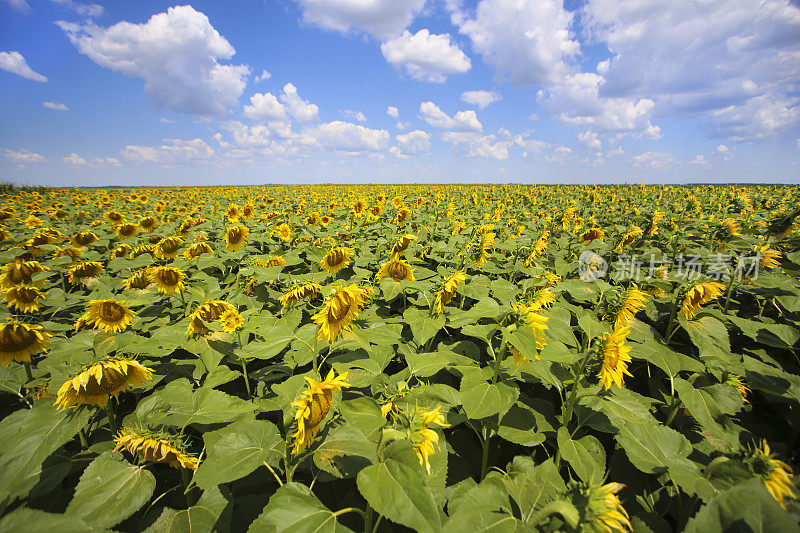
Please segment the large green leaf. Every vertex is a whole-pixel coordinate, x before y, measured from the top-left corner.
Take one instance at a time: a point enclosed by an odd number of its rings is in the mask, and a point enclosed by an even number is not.
[[[142,507],[151,497],[156,485],[155,476],[142,466],[134,466],[125,461],[118,452],[105,452],[96,458],[86,469],[80,479],[74,496],[68,506],[66,514],[80,518],[86,523],[99,527],[110,528],[126,518]]]
[[[66,514],[50,513],[36,509],[22,508],[17,509],[0,519],[0,531],[7,532],[16,532],[57,531],[61,533],[88,533],[106,531],[102,528],[89,525],[78,517]]]
[[[566,427],[562,426],[557,433],[557,443],[562,456],[570,465],[582,481],[589,483],[598,482],[603,479],[605,472],[605,452],[600,442],[594,436],[588,435],[576,440],[572,440]]]
[[[265,462],[274,462],[283,441],[277,427],[271,422],[259,420],[247,420],[233,423],[218,431],[221,435],[209,448],[207,439],[207,456],[195,472],[193,482],[205,490],[220,484],[236,480],[249,474],[258,468]]]
[[[213,532],[227,533],[232,505],[228,498],[223,494],[218,486],[205,491],[197,503],[184,510],[177,510],[169,508],[164,508],[156,521],[144,533],[208,533]]]
[[[315,465],[321,469],[337,477],[355,477],[361,469],[375,462],[377,443],[369,441],[360,430],[350,425],[343,425],[331,430],[314,451],[313,458]]]
[[[291,482],[283,485],[272,495],[263,511],[251,525],[249,531],[254,533],[265,531],[301,533],[346,532],[351,530],[338,522],[337,515],[322,504],[308,487],[299,483]]]
[[[519,389],[503,381],[492,384],[486,381],[477,373],[468,373],[462,379],[460,390],[461,402],[468,416],[473,419],[479,419],[498,414],[504,414],[516,401],[519,394]]]
[[[152,395],[139,402],[136,411],[141,420],[146,420],[152,424],[166,424],[182,427],[189,423],[202,424],[208,424],[228,422],[253,416],[255,409],[254,404],[217,390],[203,387],[193,391],[191,385],[185,380],[175,380]]]
[[[716,436],[729,441],[734,447],[738,447],[738,435],[725,429],[717,419],[724,414],[732,414],[730,413],[725,413],[714,397],[703,389],[696,388],[690,383],[680,378],[674,378],[674,386],[676,391],[683,404],[693,417],[706,429]]]

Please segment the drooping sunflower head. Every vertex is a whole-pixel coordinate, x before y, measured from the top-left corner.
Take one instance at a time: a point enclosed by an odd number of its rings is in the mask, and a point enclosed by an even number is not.
[[[361,288],[355,285],[351,285],[338,288],[334,294],[327,300],[320,311],[311,317],[320,327],[318,338],[332,342],[344,331],[350,330],[352,321],[357,317],[372,292],[371,288]]]
[[[246,242],[249,234],[249,230],[245,225],[239,225],[228,228],[225,235],[226,245],[226,249],[229,251],[238,251]]]
[[[124,257],[131,253],[132,249],[133,249],[131,245],[126,243],[121,243],[112,251],[111,255],[111,259],[117,258]]]
[[[65,257],[69,258],[69,265],[73,265],[79,261],[82,256],[83,252],[82,250],[73,246],[66,246],[57,249],[54,255],[54,258],[58,258]]]
[[[615,328],[613,332],[604,336],[601,341],[601,354],[602,360],[600,370],[597,375],[601,384],[606,390],[610,388],[615,384],[621,388],[624,386],[624,375],[633,376],[627,371],[627,366],[631,361],[629,353],[632,349],[625,344],[626,338],[630,331],[630,326],[626,326],[619,328]]]
[[[23,220],[24,224],[29,228],[34,228],[42,225],[43,221],[39,218],[34,215],[29,215],[28,217]]]
[[[404,254],[404,253],[413,242],[417,240],[416,236],[409,234],[405,234],[398,239],[394,244],[391,249],[389,253],[390,256],[399,256]]]
[[[535,312],[550,307],[555,301],[555,295],[549,288],[545,287],[536,291],[527,306],[529,312]]]
[[[172,236],[161,239],[154,247],[154,254],[158,259],[169,260],[176,258],[178,254],[178,252],[184,241],[180,236]]]
[[[126,239],[134,237],[138,234],[139,230],[138,224],[130,223],[126,223],[118,224],[115,234],[120,239]]]
[[[103,266],[101,263],[93,261],[86,261],[76,265],[69,269],[68,273],[69,277],[69,282],[74,285],[86,285],[88,281],[97,277],[103,272]]]
[[[735,219],[728,217],[721,221],[713,233],[713,238],[716,243],[719,250],[723,250],[728,247],[728,243],[733,237],[741,235],[739,229],[739,225]]]
[[[414,279],[412,266],[400,259],[395,258],[383,264],[376,276],[376,280],[380,280],[387,276],[399,281],[413,281]]]
[[[125,281],[123,285],[124,289],[133,289],[144,290],[152,283],[150,275],[150,270],[146,268],[147,269],[142,269],[135,272],[129,277]]]
[[[210,328],[206,325],[217,320],[226,312],[231,311],[237,311],[234,306],[222,300],[206,300],[203,304],[199,305],[189,317],[189,324],[187,328],[187,336],[201,335],[205,335],[211,332]]]
[[[131,252],[129,257],[132,259],[144,254],[150,254],[152,257],[154,253],[154,244],[145,243],[145,244],[138,245],[132,248]]]
[[[30,239],[27,240],[25,244],[28,248],[29,252],[36,256],[41,255],[44,251],[36,247],[56,243],[61,240],[61,234],[59,231],[52,228],[39,228]]]
[[[143,218],[139,220],[139,227],[144,231],[151,231],[157,228],[158,225],[157,218],[150,216]]]
[[[125,330],[132,322],[135,315],[133,311],[123,301],[110,298],[102,300],[91,300],[82,315],[76,322],[75,329],[78,330],[86,326],[90,326],[95,329],[102,330],[108,333],[116,333]]]
[[[496,233],[489,231],[483,234],[480,247],[477,250],[474,267],[477,269],[481,268],[491,256],[490,249],[493,245]]]
[[[188,260],[197,258],[204,254],[214,254],[213,248],[205,242],[196,242],[189,246],[183,253],[184,257]]]
[[[295,456],[312,443],[319,430],[319,426],[328,414],[333,400],[332,393],[351,386],[346,381],[347,371],[336,377],[334,371],[330,370],[325,380],[319,382],[307,377],[308,387],[299,399],[290,404],[297,408],[295,419],[297,426],[297,432],[293,435],[294,441],[292,452]]]
[[[728,372],[724,376],[723,382],[728,384],[734,387],[739,393],[744,403],[749,403],[748,396],[750,394],[751,390],[746,384],[743,377],[733,373]]]
[[[399,209],[393,221],[393,223],[399,227],[403,227],[410,219],[412,214],[410,209],[404,207]]]
[[[334,247],[328,251],[321,261],[320,265],[323,270],[331,273],[335,273],[349,265],[352,259],[354,251],[350,248],[344,247]]]
[[[621,307],[616,315],[615,322],[615,329],[627,326],[636,314],[645,307],[648,298],[646,294],[639,289],[637,285],[633,283],[631,288],[624,293]]]
[[[55,405],[60,409],[74,406],[93,405],[100,407],[105,406],[111,396],[116,398],[119,393],[140,385],[152,378],[152,370],[131,359],[115,358],[101,361],[87,367],[62,385],[58,391]]]
[[[622,254],[624,248],[632,244],[639,238],[643,236],[643,230],[638,226],[634,226],[631,230],[624,234],[620,242],[615,249],[615,252]]]
[[[0,279],[0,288],[5,289],[10,288],[16,285],[24,285],[28,286],[38,284],[33,279],[34,274],[51,270],[50,268],[40,264],[38,261],[13,261],[4,265]]]
[[[159,292],[167,294],[180,293],[184,290],[185,286],[184,282],[185,276],[184,272],[178,268],[165,266],[158,266],[150,269],[150,279],[157,287]]]
[[[775,454],[772,454],[766,439],[763,439],[760,446],[755,448],[745,462],[749,464],[754,473],[762,478],[768,491],[779,504],[785,509],[786,507],[784,502],[784,498],[797,499],[798,495],[795,492],[797,488],[792,481],[792,470],[790,466],[784,462],[776,458]]]
[[[113,451],[125,450],[132,455],[138,457],[139,459],[155,463],[164,463],[176,468],[185,468],[191,470],[196,470],[200,462],[196,456],[186,453],[186,446],[182,441],[174,436],[160,432],[155,432],[147,430],[135,430],[124,428],[114,436],[115,447]]]
[[[687,290],[683,302],[680,312],[683,313],[687,320],[691,320],[701,306],[716,299],[723,294],[725,287],[722,283],[710,281],[711,282],[701,282],[694,285]]]
[[[273,256],[262,263],[265,268],[276,267],[281,267],[285,266],[285,262],[282,256]]]
[[[7,365],[12,361],[25,362],[30,362],[32,355],[45,351],[51,343],[49,340],[52,335],[44,330],[41,326],[16,322],[13,318],[0,324],[0,364]]]
[[[457,288],[458,286],[466,281],[466,275],[464,271],[459,270],[447,278],[444,283],[442,288],[437,293],[434,305],[434,310],[437,314],[441,314],[444,310],[444,306],[448,304],[456,294]]]
[[[581,234],[579,238],[580,242],[587,244],[595,240],[602,240],[605,236],[605,232],[599,228],[594,227],[586,230]]]
[[[113,224],[119,224],[125,221],[125,217],[118,212],[113,210],[112,210],[105,213],[104,216],[105,219]]]
[[[369,215],[373,220],[379,218],[383,212],[383,208],[380,204],[376,204],[369,208]]]
[[[762,265],[767,268],[777,268],[781,266],[780,260],[781,256],[781,252],[770,247],[770,243],[768,242],[761,245],[755,245],[754,250],[758,258],[759,256]]]
[[[512,303],[512,306],[515,310],[519,319],[532,328],[534,335],[536,346],[536,350],[541,350],[547,345],[544,335],[549,328],[547,324],[549,317],[541,314],[541,309],[532,310],[530,306],[522,304],[516,304]]]
[[[633,531],[628,514],[622,505],[617,493],[626,486],[622,484],[614,482],[603,485],[597,484],[578,483],[573,486],[572,495],[573,502],[580,513],[581,531],[595,533],[607,533]]]
[[[430,426],[434,424],[443,428],[451,426],[445,422],[444,415],[440,412],[441,406],[438,406],[434,409],[428,410],[418,407],[414,415],[410,420],[409,427],[409,439],[418,457],[420,465],[424,465],[429,475],[431,473],[429,457],[435,453],[434,443],[438,449],[439,436]]]
[[[321,285],[315,282],[306,282],[291,289],[279,298],[282,306],[289,307],[303,300],[312,298],[318,294],[319,294],[322,289]]]
[[[316,226],[319,222],[319,220],[320,216],[318,212],[312,212],[307,216],[305,221],[308,226]]]
[[[16,309],[20,312],[25,313],[30,313],[38,310],[40,306],[40,300],[44,295],[37,287],[33,286],[17,285],[5,290],[3,299],[12,309]]]

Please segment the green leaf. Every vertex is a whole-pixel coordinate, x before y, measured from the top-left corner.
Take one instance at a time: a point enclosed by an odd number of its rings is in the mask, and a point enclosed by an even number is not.
[[[339,478],[354,477],[363,469],[376,461],[376,455],[377,443],[368,440],[360,430],[350,425],[344,425],[331,430],[318,447],[314,450],[313,459],[316,466],[334,476]]]
[[[420,377],[428,377],[432,376],[452,362],[452,359],[447,352],[432,352],[428,353],[409,353],[405,355],[405,359],[408,365],[411,374]]]
[[[184,510],[177,510],[166,507],[155,522],[143,533],[203,533],[215,531],[227,531],[227,529],[219,527],[221,523],[226,524],[230,521],[229,511],[233,506],[221,492],[219,486],[205,491],[196,504]]]
[[[557,443],[562,456],[570,465],[582,481],[589,483],[598,482],[603,479],[605,472],[605,452],[600,442],[594,436],[588,435],[577,440],[572,439],[567,428],[562,426],[557,433]]]
[[[35,509],[23,508],[17,509],[3,517],[0,521],[0,531],[8,532],[13,531],[19,532],[30,531],[57,531],[61,533],[86,533],[103,531],[102,528],[90,526],[78,517],[65,514],[51,513]]]
[[[534,530],[518,519],[511,515],[502,512],[498,512],[485,508],[467,508],[451,516],[444,526],[442,531],[449,533],[461,533],[467,531],[471,532],[512,533]]]
[[[80,518],[87,523],[98,527],[111,528],[141,508],[151,497],[156,485],[155,476],[142,466],[132,466],[117,452],[105,452],[97,457],[85,470],[79,481],[74,495],[67,508],[66,514]]]
[[[501,419],[498,431],[499,436],[511,442],[525,446],[532,447],[541,444],[545,439],[545,434],[536,432],[536,422],[538,413],[526,405],[518,402],[511,407]]]
[[[722,492],[700,509],[694,517],[686,525],[685,533],[720,533],[732,531],[745,531],[755,533],[784,532],[788,533],[800,531],[800,527],[793,516],[780,507],[766,489],[761,478],[754,478]]]
[[[727,329],[724,324],[715,318],[710,316],[704,316],[695,320],[688,321],[683,325],[689,334],[693,344],[698,348],[700,358],[703,360],[718,359],[717,366],[725,365],[730,363],[732,359],[729,337]]]
[[[0,502],[6,498],[13,499],[26,495],[38,482],[42,468],[42,463],[55,451],[71,439],[82,428],[87,424],[91,413],[88,409],[77,411],[73,410],[59,411],[47,400],[42,400],[34,405],[33,409],[23,409],[10,414],[0,422],[0,438],[4,444],[0,449]]]
[[[729,320],[746,335],[756,341],[766,346],[782,348],[790,348],[800,340],[800,330],[787,324],[771,324],[752,320],[744,319],[734,316],[728,316]]]
[[[725,414],[713,396],[704,390],[696,388],[690,383],[680,378],[674,378],[674,385],[679,397],[683,404],[692,416],[706,429],[715,435],[724,439],[731,443],[734,447],[738,447],[738,435],[725,430],[716,419]]]
[[[236,351],[236,355],[243,359],[257,359],[266,360],[276,356],[293,340],[296,338],[294,329],[284,325],[279,325],[264,334],[265,341],[258,341],[250,342],[240,349]]]
[[[218,431],[221,435],[210,448],[206,439],[208,456],[202,462],[194,474],[193,481],[196,485],[205,490],[222,483],[226,483],[244,477],[258,468],[271,457],[277,457],[277,453],[271,448],[280,449],[283,440],[276,426],[271,422],[259,420],[247,420],[233,423]]]
[[[403,317],[410,326],[414,340],[419,346],[423,346],[430,338],[434,337],[439,330],[444,326],[446,319],[444,315],[428,316],[428,313],[415,308],[410,308],[404,313]]]
[[[231,396],[221,391],[204,387],[193,391],[191,385],[185,380],[172,381],[162,389],[139,402],[136,412],[141,420],[146,420],[152,424],[168,424],[178,427],[182,427],[189,423],[202,424],[208,424],[228,422],[253,416],[255,408],[253,404],[239,398]]]
[[[339,523],[336,515],[321,503],[308,487],[299,483],[292,482],[283,485],[272,495],[263,511],[251,525],[249,531],[254,533],[265,531],[301,533],[344,532],[353,531]]]
[[[479,419],[498,414],[504,414],[516,401],[519,394],[519,389],[502,381],[492,384],[488,383],[477,373],[469,373],[462,378],[460,390],[461,402],[468,416],[473,419]]]
[[[420,467],[408,441],[393,441],[385,448],[388,456],[392,448],[405,447],[409,453],[404,454],[398,453],[386,458],[384,462],[369,466],[360,471],[357,477],[357,484],[359,491],[373,509],[390,520],[421,532],[438,532],[441,528],[439,511],[430,488],[426,485],[424,477],[426,475]]]

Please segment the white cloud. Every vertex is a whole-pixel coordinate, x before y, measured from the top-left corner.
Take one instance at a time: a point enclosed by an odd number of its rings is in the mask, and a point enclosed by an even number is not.
[[[420,104],[420,117],[433,127],[464,132],[469,131],[477,132],[482,130],[482,125],[478,120],[475,111],[471,110],[457,112],[452,118],[445,113],[432,102],[428,101]]]
[[[309,103],[309,101],[302,99],[299,95],[295,86],[288,82],[284,87],[280,98],[287,108],[289,114],[297,121],[301,123],[307,123],[319,120],[319,108],[314,104]]]
[[[249,126],[238,121],[227,121],[221,125],[226,130],[232,135],[235,144],[241,148],[272,147],[275,142],[283,139],[292,138],[296,136],[291,130],[291,124],[287,122],[277,121],[271,121],[266,124],[258,124],[253,126]],[[227,147],[220,142],[223,149]],[[216,139],[220,141],[220,137]]]
[[[162,117],[158,120],[162,123],[167,124],[176,124],[176,121],[174,120],[168,119],[164,117]]]
[[[390,136],[387,130],[370,129],[363,126],[341,121],[334,121],[303,130],[304,135],[310,140],[324,147],[346,152],[379,151],[387,147]]]
[[[271,78],[271,73],[266,70],[262,70],[261,74],[260,74],[254,79],[255,83],[259,83],[260,82],[265,81]]]
[[[781,0],[729,0],[725,2],[699,2],[692,0],[661,2],[645,0],[622,2],[615,0],[590,0],[584,5],[582,14],[593,40],[605,43],[612,56],[603,69],[604,82],[601,92],[602,96],[634,98],[644,95],[656,101],[658,116],[699,118],[701,125],[713,136],[736,141],[766,139],[800,123],[797,88],[800,83],[800,11],[797,4]]]
[[[470,104],[477,105],[480,109],[484,109],[489,105],[502,99],[502,97],[493,91],[478,90],[474,91],[467,91],[462,93],[461,100]]]
[[[365,122],[367,119],[365,115],[361,112],[347,109],[341,111],[342,115],[348,118],[350,118],[359,122]]]
[[[28,13],[32,10],[26,0],[2,0],[6,3],[13,9],[22,13]]]
[[[578,134],[578,138],[581,143],[588,148],[592,149],[597,150],[601,149],[602,145],[601,141],[598,138],[597,133],[589,131]]]
[[[24,57],[18,51],[12,51],[10,52],[0,52],[0,69],[16,74],[25,78],[40,82],[47,82],[49,78],[32,70],[28,65]]]
[[[485,62],[494,69],[499,80],[507,80],[515,84],[529,83],[542,85],[558,82],[568,73],[569,69],[567,62],[581,53],[579,43],[572,36],[569,30],[573,17],[572,13],[564,9],[562,0],[541,0],[531,1],[509,0],[481,0],[476,8],[474,18],[470,18],[451,3],[451,9],[456,9],[454,20],[459,26],[461,32],[470,37],[474,50],[481,54]]]
[[[103,6],[96,4],[85,4],[77,2],[73,0],[51,0],[52,2],[69,9],[82,16],[92,18],[100,17],[103,14],[104,10]]]
[[[62,162],[76,167],[84,167],[88,166],[95,169],[102,169],[108,166],[121,167],[121,162],[115,158],[107,158],[91,157],[87,160],[74,152],[63,158],[62,157]]]
[[[243,109],[243,113],[246,117],[257,120],[287,120],[287,114],[286,109],[272,93],[257,93],[249,98],[252,105],[245,105]]]
[[[607,152],[606,156],[607,158],[618,157],[623,156],[625,152],[621,146],[618,146],[618,147],[608,152]]]
[[[387,109],[387,113],[390,117],[394,118],[398,118],[399,114],[398,108],[393,106],[388,106]]]
[[[647,151],[647,152],[632,157],[631,161],[635,167],[646,166],[657,168],[662,168],[679,163],[671,153]]]
[[[121,152],[124,158],[134,163],[169,164],[200,160],[209,160],[216,152],[203,140],[197,138],[192,140],[174,139],[164,139],[164,144],[157,146],[147,146],[127,145]]]
[[[71,153],[71,154],[63,158],[62,157],[62,162],[75,166],[85,166],[88,162],[82,157],[75,153]]]
[[[710,165],[708,161],[703,154],[698,154],[695,158],[695,159],[685,162],[689,165],[694,165],[702,167],[709,167]]]
[[[69,107],[64,104],[55,102],[43,101],[45,102],[42,102],[43,107],[47,108],[47,109],[64,111],[69,110]]]
[[[406,134],[397,135],[396,138],[398,145],[390,148],[390,153],[402,159],[407,159],[412,155],[420,155],[428,153],[431,145],[430,142],[431,135],[427,132],[420,130],[415,130]]]
[[[3,153],[5,158],[15,162],[21,169],[25,164],[37,163],[46,161],[45,157],[39,154],[24,149],[17,151],[8,149],[4,149]]]
[[[407,27],[424,6],[426,0],[295,0],[303,9],[302,21],[315,26],[344,33],[355,31],[362,31],[370,34],[381,40],[388,39],[394,37]]]
[[[135,24],[123,21],[104,29],[93,24],[58,23],[81,53],[86,55],[99,65],[145,81],[145,92],[157,108],[167,108],[176,112],[203,115],[222,115],[237,102],[247,84],[250,68],[245,65],[222,65],[219,60],[229,60],[235,53],[233,46],[212,27],[206,15],[196,11],[190,6],[176,6],[153,16],[144,24]]]
[[[432,34],[426,29],[422,29],[412,35],[407,29],[398,37],[381,44],[381,51],[388,63],[398,70],[404,72],[414,80],[441,83],[447,80],[447,75],[466,72],[472,67],[469,59],[452,40],[449,34]]]
[[[796,141],[795,146],[796,144],[796,148],[800,150],[800,139],[799,137]]]
[[[406,130],[411,128],[412,126],[411,122],[405,121],[398,121],[396,124],[396,128],[400,130]]]
[[[441,137],[443,141],[454,146],[457,151],[469,157],[482,157],[497,160],[504,160],[509,158],[509,148],[515,144],[511,141],[497,141],[496,135],[482,135],[476,132],[444,132]]]

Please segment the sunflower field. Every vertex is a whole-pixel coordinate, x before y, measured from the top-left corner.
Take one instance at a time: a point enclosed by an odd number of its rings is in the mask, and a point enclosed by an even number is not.
[[[712,186],[353,186],[10,190],[0,196],[0,531],[304,532],[477,531],[800,531],[797,470],[800,459],[800,295],[800,188]]]

